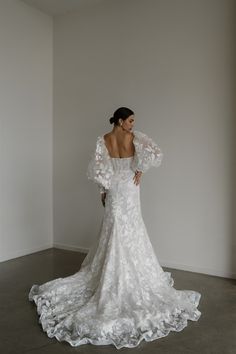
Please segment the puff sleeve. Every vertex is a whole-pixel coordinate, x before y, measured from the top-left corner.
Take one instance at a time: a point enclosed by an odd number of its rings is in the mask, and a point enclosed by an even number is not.
[[[107,151],[103,141],[103,137],[100,136],[97,138],[95,151],[94,151],[88,164],[87,171],[87,176],[89,180],[91,180],[98,185],[98,190],[99,188],[100,193],[103,193],[110,188],[111,178],[113,174],[113,168]]]
[[[163,154],[162,151],[154,141],[149,137],[145,134],[141,132],[135,130],[134,133],[134,137],[133,142],[135,147],[135,151],[134,158],[132,162],[132,168],[134,171],[137,170],[144,172],[145,172],[151,167],[158,167],[161,163],[163,158]]]

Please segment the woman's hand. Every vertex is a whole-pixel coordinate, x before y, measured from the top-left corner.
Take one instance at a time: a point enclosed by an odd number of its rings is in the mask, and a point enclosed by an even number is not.
[[[105,207],[105,206],[106,192],[102,193],[101,194],[101,200],[104,207]]]
[[[135,173],[134,178],[133,176],[134,184],[139,185],[140,183],[141,178],[142,174],[142,171],[140,171],[136,170]]]

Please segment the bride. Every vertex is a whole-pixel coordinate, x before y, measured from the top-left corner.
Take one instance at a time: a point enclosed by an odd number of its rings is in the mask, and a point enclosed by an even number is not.
[[[140,181],[143,174],[151,167],[160,165],[163,157],[162,151],[152,139],[142,132],[133,130],[134,120],[134,112],[127,107],[120,107],[115,112],[109,123],[114,124],[112,131],[106,134],[97,137],[96,146],[88,165],[87,177],[97,184],[101,194],[101,198],[104,208],[104,214],[98,237],[87,254],[78,272],[68,277],[55,279],[40,285],[35,284],[31,287],[28,299],[36,304],[39,316],[39,322],[49,337],[55,337],[60,341],[68,341],[72,347],[84,344],[105,345],[112,344],[118,349],[125,347],[137,347],[142,340],[151,341],[168,335],[170,331],[181,331],[188,325],[187,320],[197,321],[202,313],[197,309],[201,295],[199,292],[191,290],[177,290],[173,287],[174,281],[169,272],[165,272],[160,265],[148,236],[142,216],[140,202]]]

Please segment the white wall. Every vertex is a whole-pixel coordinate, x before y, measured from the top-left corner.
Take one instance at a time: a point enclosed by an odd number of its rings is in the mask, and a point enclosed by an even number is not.
[[[1,191],[0,206],[1,229],[0,240],[0,262],[5,260],[47,248],[52,246],[53,231],[52,226],[52,53],[53,23],[52,18],[40,12],[17,0],[0,1],[0,133],[0,167],[1,171],[0,186]]]
[[[156,253],[162,265],[222,276],[235,276],[236,268],[232,256],[236,251],[233,236],[232,194],[233,188],[233,154],[232,59],[233,39],[232,34],[233,12],[233,1],[211,0],[131,0],[105,1],[83,9],[77,13],[56,17],[54,23],[54,237],[55,245],[70,248],[89,248],[98,233],[103,212],[97,187],[87,180],[86,171],[88,160],[95,146],[95,137],[110,130],[108,119],[118,106],[128,106],[136,112],[136,129],[145,132],[156,140],[163,150],[164,156],[163,164],[156,170],[151,170],[143,177],[141,191],[143,217]]]

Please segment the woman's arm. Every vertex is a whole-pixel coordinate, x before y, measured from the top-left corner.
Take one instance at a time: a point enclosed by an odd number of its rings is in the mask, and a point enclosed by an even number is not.
[[[110,159],[106,150],[104,146],[103,139],[100,135],[97,139],[95,151],[92,153],[87,169],[87,175],[88,179],[90,179],[94,182],[98,184],[100,192],[100,193],[104,193],[104,189],[108,190],[110,186],[111,178],[113,174],[113,168]]]
[[[144,173],[151,167],[157,167],[160,165],[163,158],[163,153],[159,146],[154,142],[154,140],[143,133],[138,131],[134,131],[134,137],[133,142],[135,146],[135,153],[134,158],[132,163],[132,167],[134,171],[140,171]]]

